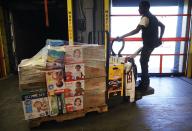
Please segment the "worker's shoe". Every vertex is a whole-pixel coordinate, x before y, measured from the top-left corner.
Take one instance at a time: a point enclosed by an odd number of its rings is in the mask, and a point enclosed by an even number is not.
[[[147,84],[143,84],[141,81],[138,86],[136,88],[136,92],[140,92],[142,95],[142,96],[154,94],[154,89],[148,85]]]
[[[143,91],[148,89],[149,88],[149,84],[144,84],[140,79],[137,83],[136,90],[138,90]]]

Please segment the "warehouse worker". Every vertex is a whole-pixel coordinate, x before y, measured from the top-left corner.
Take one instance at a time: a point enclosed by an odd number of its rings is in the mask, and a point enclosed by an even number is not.
[[[143,46],[141,53],[140,61],[142,74],[141,78],[141,82],[140,82],[138,87],[136,88],[137,90],[146,91],[152,88],[149,87],[150,83],[150,81],[148,71],[148,64],[150,56],[153,50],[160,45],[161,45],[161,39],[164,33],[165,26],[153,15],[151,13],[149,10],[150,8],[150,4],[148,1],[144,0],[140,2],[139,7],[139,11],[140,15],[142,15],[140,22],[136,28],[130,32],[122,36],[115,38],[118,40],[122,39],[125,37],[130,36],[136,34],[141,30],[142,30]],[[158,28],[159,26],[161,30],[160,33],[160,37],[158,33],[158,32]]]

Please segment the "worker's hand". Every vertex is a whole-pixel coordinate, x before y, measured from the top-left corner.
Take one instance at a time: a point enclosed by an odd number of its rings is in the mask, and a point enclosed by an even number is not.
[[[115,41],[121,41],[123,39],[119,37],[119,36],[115,38]]]
[[[162,43],[161,38],[159,38],[155,47],[160,47],[158,46],[162,45]]]
[[[162,43],[161,38],[160,37],[158,41],[160,46]]]

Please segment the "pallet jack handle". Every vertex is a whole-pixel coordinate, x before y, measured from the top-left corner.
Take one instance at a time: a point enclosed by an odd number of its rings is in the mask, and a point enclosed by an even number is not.
[[[113,49],[113,45],[115,41],[122,42],[122,46],[118,52],[117,56],[118,54],[118,57],[122,57],[121,53],[123,50],[125,46],[125,41],[122,39],[119,40],[113,39],[111,43],[111,51],[112,55],[111,53],[112,56],[116,56],[116,55]]]

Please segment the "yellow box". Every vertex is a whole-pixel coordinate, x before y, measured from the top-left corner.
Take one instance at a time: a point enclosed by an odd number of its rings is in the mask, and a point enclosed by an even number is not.
[[[119,91],[122,97],[123,95],[123,88],[124,84],[123,86],[124,80],[123,81],[124,77],[124,65],[122,64],[110,64],[109,69],[109,75],[108,88],[107,86],[108,90],[108,96],[109,98],[109,94],[113,93],[114,95],[114,96],[118,94],[119,94]]]

